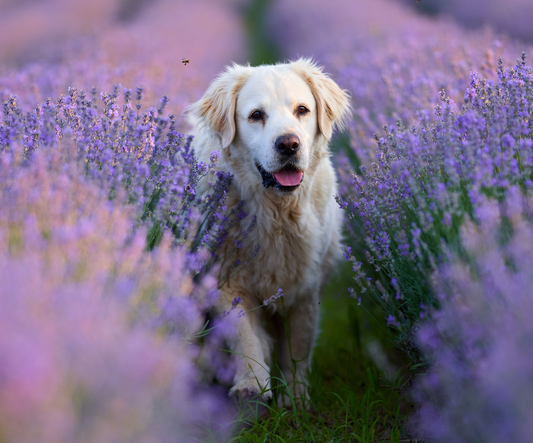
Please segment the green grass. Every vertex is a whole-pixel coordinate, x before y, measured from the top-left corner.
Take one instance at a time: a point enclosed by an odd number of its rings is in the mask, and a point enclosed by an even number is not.
[[[247,406],[257,410],[251,413],[246,407],[241,409],[241,417],[234,422],[235,432],[231,442],[405,442],[410,441],[404,436],[403,425],[407,422],[410,405],[403,397],[401,377],[386,378],[383,371],[376,366],[368,355],[370,344],[381,343],[384,349],[383,355],[390,354],[392,349],[383,326],[372,320],[370,315],[357,306],[357,302],[348,297],[346,289],[349,284],[350,271],[347,267],[325,290],[321,305],[321,332],[315,348],[309,379],[310,402],[306,411],[298,407],[284,408],[277,407],[274,403],[253,402]],[[284,390],[279,381],[275,391]]]

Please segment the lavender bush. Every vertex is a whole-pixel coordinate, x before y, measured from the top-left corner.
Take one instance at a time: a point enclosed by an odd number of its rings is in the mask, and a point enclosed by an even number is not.
[[[342,184],[339,204],[348,211],[351,248],[345,256],[351,262],[356,286],[349,292],[365,309],[376,303],[381,307],[395,343],[410,354],[413,369],[428,369],[417,381],[413,396],[421,407],[412,431],[429,442],[529,441],[531,437],[531,328],[527,322],[530,315],[531,189],[533,182],[533,72],[523,55],[513,68],[504,69],[523,51],[531,52],[531,47],[489,29],[466,30],[448,18],[421,16],[398,3],[383,1],[369,2],[336,0],[328,2],[290,0],[276,3],[269,23],[286,55],[314,56],[331,71],[335,79],[352,93],[355,119],[350,130],[352,152],[348,153],[358,174],[353,178],[346,157],[338,162]],[[494,21],[496,28],[528,33],[528,6],[518,1],[507,4],[450,1],[438,3],[444,9],[472,8],[479,17]],[[507,8],[509,24],[501,26],[506,14],[495,14],[495,7]],[[519,14],[511,12],[518,5]]]
[[[367,276],[360,259],[347,253],[347,258],[352,262],[357,287],[351,293],[360,299],[370,293],[370,299],[383,307],[388,317],[388,323],[396,332],[397,341],[408,349],[411,345],[411,332],[427,309],[439,305],[431,288],[430,275],[444,259],[442,248],[446,245],[461,250],[458,234],[460,226],[467,220],[479,221],[482,216],[477,206],[484,196],[502,201],[509,186],[517,186],[527,194],[533,185],[533,74],[523,55],[514,68],[505,70],[500,63],[497,82],[480,78],[473,72],[470,85],[465,94],[465,105],[460,109],[442,92],[442,106],[437,107],[435,123],[422,114],[418,125],[407,129],[401,123],[385,128],[385,136],[377,136],[378,150],[371,168],[361,167],[361,175],[354,176],[354,196],[340,202],[365,238],[366,260],[373,268],[373,276]]]
[[[16,97],[12,97],[4,104],[4,120],[0,130],[0,151],[10,152],[13,146],[23,145],[22,157],[27,160],[40,148],[62,148],[72,145],[72,149],[62,149],[67,161],[82,161],[87,175],[107,192],[110,199],[123,189],[126,193],[127,202],[135,208],[135,220],[149,227],[148,244],[150,248],[157,245],[165,228],[171,230],[177,244],[186,244],[193,252],[200,247],[210,251],[215,259],[217,247],[231,225],[237,220],[246,216],[240,207],[226,215],[224,204],[227,190],[232,180],[231,175],[214,171],[219,152],[214,151],[209,165],[196,160],[190,147],[191,138],[177,131],[174,115],[164,116],[164,110],[169,98],[163,98],[158,109],[150,108],[141,113],[142,87],[135,92],[115,87],[112,94],[101,93],[102,109],[98,108],[95,90],[90,100],[85,93],[70,87],[68,96],[61,96],[55,104],[50,100],[26,114],[18,105]],[[200,198],[196,193],[197,182],[205,177],[212,188],[212,192]],[[122,105],[119,104],[119,94],[123,92]]]
[[[215,422],[227,420],[217,407],[224,399],[202,387],[194,362],[199,351],[191,343],[204,324],[203,311],[216,302],[216,279],[208,276],[198,283],[195,277],[202,253],[192,253],[185,247],[173,247],[169,231],[153,252],[146,251],[146,229],[135,227],[135,208],[127,204],[128,194],[121,189],[110,202],[108,190],[88,177],[79,162],[69,159],[67,142],[63,140],[63,146],[41,147],[28,156],[23,145],[15,143],[0,155],[0,275],[3,283],[0,289],[0,411],[0,435],[3,440],[15,442],[128,441],[189,441],[201,437],[203,427],[210,426],[209,418]]]
[[[118,194],[124,193],[126,205],[131,206],[134,227],[147,228],[147,246],[150,250],[157,245],[166,230],[173,236],[173,245],[182,246],[199,257],[191,261],[197,275],[207,272],[219,258],[218,248],[232,226],[247,216],[243,210],[244,202],[227,212],[225,204],[228,189],[232,182],[232,175],[214,169],[219,154],[216,150],[211,154],[210,165],[196,160],[190,145],[192,138],[178,132],[174,115],[164,116],[164,110],[169,98],[161,98],[159,109],[149,108],[142,113],[142,87],[135,91],[115,87],[111,94],[101,93],[101,110],[94,90],[90,101],[84,92],[70,87],[68,96],[61,96],[54,104],[50,99],[42,106],[37,106],[32,112],[24,113],[17,105],[17,99],[12,96],[4,106],[4,120],[0,129],[0,152],[11,153],[13,149],[22,146],[21,157],[31,163],[32,155],[40,149],[58,149],[66,162],[81,162],[86,177],[107,193],[109,199],[114,200]],[[198,181],[205,179],[211,191],[201,196],[195,195]],[[229,272],[236,272],[247,264],[236,262],[229,267]],[[242,233],[243,239],[256,224],[251,220],[247,231]],[[218,285],[223,284],[226,276],[220,274]],[[231,259],[231,253],[222,257],[226,263]],[[123,92],[122,105],[119,104],[119,91]],[[235,250],[241,246],[236,242]]]
[[[226,193],[233,176],[214,170],[219,153],[214,150],[209,165],[197,161],[190,146],[191,138],[177,131],[174,116],[165,114],[168,97],[161,99],[158,109],[142,107],[143,88],[133,91],[116,87],[112,93],[88,94],[71,87],[67,94],[24,113],[13,96],[3,105],[4,117],[0,124],[1,196],[3,212],[0,221],[0,272],[6,282],[0,295],[6,320],[0,354],[7,363],[2,369],[2,379],[8,396],[0,400],[8,412],[0,418],[0,435],[11,441],[32,441],[36,435],[44,434],[44,441],[70,441],[81,438],[88,441],[188,441],[199,434],[200,425],[215,430],[230,418],[216,412],[223,398],[205,391],[202,384],[215,378],[224,383],[232,381],[232,359],[221,351],[239,316],[234,314],[205,324],[205,314],[216,304],[218,288],[227,276],[217,274],[218,247],[232,225],[246,216],[242,203],[229,212],[225,206]],[[200,179],[206,180],[212,190],[201,197],[195,193]],[[16,375],[22,365],[35,366],[31,374]],[[227,272],[238,272],[246,263],[235,262]],[[13,412],[8,406],[16,396],[20,397]],[[32,361],[32,343],[41,351]],[[40,390],[36,399],[23,392]],[[138,359],[139,369],[128,369]],[[51,332],[39,338],[38,330]],[[243,237],[254,227],[253,219]],[[25,267],[29,280],[23,281]],[[209,418],[217,423],[201,423]],[[19,337],[24,348],[17,348]],[[222,257],[226,263],[232,255]]]
[[[429,442],[492,442],[511,441],[519,443],[530,441],[533,428],[532,404],[533,394],[532,350],[533,330],[530,319],[533,314],[533,300],[531,296],[533,251],[532,199],[524,197],[521,188],[509,186],[502,201],[485,198],[478,205],[478,224],[467,222],[461,230],[461,239],[466,251],[461,257],[451,250],[449,263],[438,268],[434,275],[434,288],[442,308],[434,314],[431,322],[425,322],[417,334],[417,342],[431,363],[429,371],[418,379],[413,392],[421,407],[412,427]]]

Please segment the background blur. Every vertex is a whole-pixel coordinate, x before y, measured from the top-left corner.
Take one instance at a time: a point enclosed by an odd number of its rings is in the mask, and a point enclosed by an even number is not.
[[[109,91],[112,85],[120,83],[128,87],[145,86],[147,99],[169,94],[173,111],[181,110],[182,104],[198,97],[207,84],[224,66],[233,61],[242,63],[247,60],[244,30],[237,1],[204,0],[194,1],[97,0],[89,2],[81,0],[0,0],[0,27],[4,36],[0,43],[0,94],[14,93],[25,101],[40,101],[66,92],[68,85],[87,90],[93,87]],[[184,57],[192,62],[185,67],[181,62]]]
[[[343,65],[357,54],[360,58],[380,44],[399,46],[387,48],[389,53],[397,52],[406,39],[416,40],[417,49],[432,44],[462,44],[456,35],[450,35],[447,21],[457,21],[473,29],[483,29],[487,41],[488,26],[503,32],[495,49],[499,53],[506,34],[526,40],[533,40],[533,27],[529,25],[533,12],[533,3],[528,0],[515,0],[505,3],[494,0],[461,2],[457,0],[442,2],[435,0],[378,0],[374,2],[334,0],[328,2],[291,0],[95,0],[0,0],[0,27],[3,37],[0,41],[0,99],[4,102],[8,94],[15,94],[28,105],[65,92],[68,86],[86,89],[110,90],[111,86],[118,83],[128,87],[144,86],[148,97],[156,99],[167,93],[171,99],[170,106],[173,111],[181,111],[185,103],[199,98],[209,81],[227,65],[233,62],[258,64],[299,56],[311,56],[328,65]],[[475,64],[480,65],[483,54],[468,53],[464,53],[465,73]],[[181,63],[183,58],[191,60],[187,67]],[[442,15],[438,25],[435,19],[437,14]]]

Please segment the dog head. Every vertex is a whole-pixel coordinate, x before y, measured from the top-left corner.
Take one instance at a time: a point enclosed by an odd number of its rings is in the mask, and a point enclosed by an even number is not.
[[[298,189],[304,178],[304,174],[318,154],[316,150],[325,148],[335,126],[343,127],[350,110],[348,95],[315,64],[310,59],[300,59],[292,63],[254,67],[235,65],[229,68],[212,83],[203,97],[190,108],[205,129],[218,136],[223,150],[233,147],[238,151],[239,158],[249,169],[255,169],[258,182],[283,193],[289,193]],[[325,143],[318,143],[320,137],[326,139]]]

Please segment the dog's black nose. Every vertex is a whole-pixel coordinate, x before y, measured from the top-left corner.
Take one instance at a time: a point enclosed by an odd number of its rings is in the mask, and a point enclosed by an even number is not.
[[[300,145],[300,140],[296,135],[292,134],[288,134],[280,136],[276,139],[275,144],[277,151],[286,156],[296,155]]]

